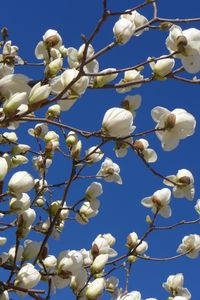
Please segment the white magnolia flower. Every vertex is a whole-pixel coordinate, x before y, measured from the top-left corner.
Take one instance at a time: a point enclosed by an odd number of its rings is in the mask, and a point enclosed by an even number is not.
[[[71,47],[67,49],[68,58],[68,61],[70,68],[76,68],[81,64],[83,57],[84,50],[85,48],[85,44],[84,44],[80,46],[79,50],[75,49],[76,48]],[[87,73],[97,73],[99,69],[99,65],[97,60],[92,60],[92,61],[84,66],[84,71]],[[91,58],[95,53],[93,46],[90,43],[87,50],[86,59],[87,59]]]
[[[111,276],[111,277],[107,279],[105,283],[105,287],[106,291],[107,291],[112,294],[113,298],[115,298],[115,295],[118,295],[119,291],[118,287],[119,283],[119,279],[117,277],[113,276]]]
[[[116,40],[118,44],[123,45],[127,43],[133,35],[135,31],[135,24],[129,20],[124,18],[120,19],[115,23],[115,24],[113,28],[113,32]]]
[[[133,88],[139,88],[141,85],[140,81],[143,80],[143,75],[140,74],[140,71],[136,70],[128,70],[130,71],[125,71],[124,78],[120,80],[119,85],[122,84],[128,84],[128,85],[123,87],[119,87],[115,90],[119,93],[124,93],[128,92]]]
[[[3,181],[8,171],[8,164],[5,158],[1,157],[0,158],[0,182]]]
[[[180,169],[176,175],[170,175],[166,177],[168,179],[175,183],[176,185],[166,180],[162,181],[165,182],[163,183],[169,186],[173,186],[173,194],[175,198],[182,198],[186,197],[189,200],[193,200],[195,192],[194,183],[194,178],[192,174],[189,170],[185,169]]]
[[[9,255],[7,252],[2,252],[0,256],[0,266],[8,261]]]
[[[41,246],[41,242],[37,242],[30,240],[25,240],[24,243],[24,250],[22,254],[23,260],[24,261],[31,260],[35,257],[36,257],[39,252]]]
[[[94,217],[98,214],[98,210],[100,206],[100,201],[98,199],[94,198],[92,199],[89,200],[91,201],[85,201],[80,208],[78,213],[76,215],[76,220],[81,224],[87,224],[89,220],[87,219]]]
[[[94,260],[91,266],[91,271],[93,274],[102,272],[104,268],[106,263],[108,262],[108,258],[109,258],[108,254],[101,254],[97,256]]]
[[[114,72],[117,70],[114,68],[108,68],[103,70],[99,73],[101,74],[105,74],[103,75],[99,75],[94,77],[94,87],[102,87],[115,79],[118,75],[118,73],[117,73],[106,74],[110,72]]]
[[[52,216],[55,216],[59,208],[60,210],[61,206],[61,202],[63,201],[59,200],[56,200],[58,201],[53,201],[50,206],[49,209],[50,212]],[[67,206],[65,202],[64,205],[61,207],[63,208],[60,213],[59,216],[59,217],[61,220],[65,220],[68,217],[69,213],[69,209],[68,211]]]
[[[9,204],[11,212],[17,213],[21,213],[26,210],[30,207],[30,198],[28,194],[24,193],[21,194],[17,195],[16,195],[13,197],[11,199]]]
[[[97,182],[93,182],[87,189],[85,194],[86,196],[86,200],[90,202],[90,204],[91,208],[95,210],[96,209],[98,209],[100,205],[98,199],[96,199],[97,197],[103,193],[102,185],[101,184]]]
[[[186,236],[182,239],[182,243],[179,246],[177,250],[178,253],[182,253],[189,257],[190,258],[197,258],[199,254],[200,248],[200,236],[196,234],[191,234],[187,236]]]
[[[141,204],[146,207],[149,208],[151,208],[153,213],[156,213],[157,209],[160,215],[166,218],[170,217],[171,215],[171,209],[169,205],[171,197],[171,192],[168,188],[164,188],[160,190],[158,190],[151,196],[142,199]]]
[[[8,254],[8,261],[12,264],[14,261],[16,249],[16,246],[14,245],[9,249]],[[19,262],[17,261],[21,260],[22,255],[23,251],[23,246],[21,245],[20,244],[17,250],[16,262]]]
[[[92,245],[91,254],[95,257],[101,254],[108,254],[109,257],[114,257],[118,254],[117,253],[112,247],[111,249],[112,244],[110,244],[110,240],[106,237],[105,236],[100,234],[96,238],[93,242]]]
[[[83,257],[80,251],[70,250],[66,250],[68,251],[62,251],[59,255],[57,260],[58,270],[64,275],[65,273],[67,279],[70,275],[76,275],[79,271],[83,265]]]
[[[140,292],[136,291],[131,291],[133,292],[128,293],[125,295],[121,297],[120,295],[117,299],[118,300],[141,300],[141,296]]]
[[[41,82],[39,82],[31,89],[28,101],[29,106],[33,107],[35,105],[42,104],[43,101],[46,101],[51,91],[51,87],[47,84],[45,85],[41,85]]]
[[[13,168],[19,166],[19,165],[28,163],[29,160],[23,155],[16,155],[12,157],[11,162],[11,167]]]
[[[24,171],[18,171],[20,172],[16,172],[11,178],[8,184],[8,188],[11,193],[17,194],[21,194],[21,193],[30,191],[34,186],[34,180],[33,178],[28,172]]]
[[[178,146],[179,142],[179,140],[184,139],[189,136],[193,135],[195,130],[196,122],[195,118],[189,113],[183,109],[174,109],[171,113],[168,109],[161,107],[154,107],[156,108],[152,109],[151,113],[153,120],[157,123],[156,128],[157,129],[161,129],[161,131],[156,131],[156,134],[162,144],[162,148],[166,151],[170,151],[174,149]]]
[[[109,182],[113,182],[113,181],[119,184],[122,184],[122,180],[119,174],[120,170],[120,167],[109,158],[106,158],[102,164],[100,169],[96,176],[99,177],[103,177],[105,181]]]
[[[71,279],[70,286],[75,293],[80,292],[82,289],[81,296],[84,292],[84,290],[83,289],[87,282],[87,272],[82,266],[78,273],[74,276],[71,277]]]
[[[121,141],[119,140],[115,142],[115,146],[114,150],[117,157],[122,157],[126,156],[126,155],[128,151],[129,146],[130,148],[130,143],[132,146],[133,139],[134,138],[131,137],[127,138]]]
[[[96,279],[90,283],[88,288],[87,289],[86,294],[86,298],[89,300],[95,300],[101,297],[102,294],[104,289],[105,283],[105,282],[104,278],[98,278]]]
[[[97,147],[98,146],[93,146],[91,147],[87,150],[85,152],[85,156],[87,156],[86,160],[88,164],[92,164],[97,162],[101,160],[103,158],[104,154],[102,150],[100,148],[96,149]]]
[[[17,114],[18,110],[18,109],[22,104],[26,104],[27,100],[27,93],[25,92],[17,92],[19,93],[15,93],[9,97],[9,98],[5,103],[3,107],[4,112],[6,115],[7,116],[11,116],[11,117],[16,114]]]
[[[32,136],[36,136],[42,138],[40,139],[44,139],[44,138],[48,132],[48,127],[46,123],[38,123],[33,130],[33,128],[28,129],[28,133]]]
[[[122,108],[112,107],[114,108],[109,109],[105,114],[102,123],[102,131],[105,135],[113,137],[125,137],[129,135],[134,131],[135,127],[135,126],[132,125],[133,121],[133,115],[128,111]]]
[[[142,15],[135,10],[131,12],[126,14],[122,14],[120,17],[120,19],[123,18],[130,20],[133,24],[134,22],[135,27],[135,31],[134,36],[138,36],[142,34],[144,31],[148,30],[148,27],[143,29],[139,30],[139,27],[144,26],[147,22],[148,24],[148,22],[147,18]],[[127,13],[130,10],[126,10]]]
[[[28,93],[31,89],[31,88],[28,84],[31,80],[30,78],[22,74],[13,74],[5,76],[1,79],[0,80],[0,95],[6,98],[12,95],[13,94],[20,92],[26,92]]]
[[[38,284],[41,278],[41,276],[38,270],[34,269],[36,268],[30,263],[26,263],[28,264],[23,265],[19,272],[17,274],[14,283],[15,286],[20,287],[27,289],[31,289],[32,288]],[[17,290],[18,295],[23,296],[21,297],[26,296],[26,293],[22,292],[20,292]]]
[[[172,299],[174,300],[187,300],[187,298],[185,297],[179,296],[177,296]]]
[[[188,300],[191,299],[191,295],[188,289],[187,288],[183,288],[184,278],[182,273],[179,273],[175,275],[171,275],[167,278],[167,282],[164,282],[162,286],[164,287],[166,291],[174,295],[181,296]]]
[[[161,79],[163,78],[171,72],[175,64],[175,60],[172,58],[166,58],[158,60],[156,62],[152,61],[149,64],[153,72],[157,79],[161,78]],[[151,57],[149,57],[148,60],[151,60]],[[164,55],[159,58],[165,57]]]
[[[83,257],[83,266],[90,266],[92,264],[93,260],[93,258],[90,252],[90,251],[87,250],[83,248],[83,249],[80,250],[81,253]]]
[[[152,163],[156,161],[157,159],[157,155],[155,151],[153,149],[149,148],[149,144],[147,140],[143,139],[138,139],[140,140],[135,140],[133,144],[135,150],[139,152],[139,154],[143,156],[143,157],[148,163]]]
[[[183,66],[187,72],[192,73],[197,73],[200,69],[200,30],[199,30],[195,28],[190,28],[186,30],[182,30],[181,27],[177,26],[178,25],[174,25],[170,28],[170,32],[168,37],[166,40],[166,45],[170,52],[173,52],[178,50],[180,52],[175,56],[179,58],[180,58],[183,65]]]
[[[1,135],[0,136],[0,143],[7,143],[7,139],[8,140],[12,143],[16,143],[18,140],[18,138],[15,132],[5,132]]]
[[[61,37],[56,30],[50,29],[48,30],[47,30],[43,36],[43,41],[40,41],[37,45],[35,49],[35,55],[37,58],[38,59],[44,59],[48,61],[49,57],[47,49],[50,49],[50,53],[52,48],[59,49],[62,45],[62,39]]]
[[[139,95],[129,96],[131,95],[126,96],[124,100],[121,102],[121,106],[125,109],[130,111],[133,115],[133,119],[134,118],[136,117],[136,113],[135,110],[137,110],[141,105],[141,103],[142,99],[140,95],[138,94]]]
[[[15,145],[12,149],[12,153],[16,155],[16,154],[20,154],[24,155],[25,154],[29,151],[31,147],[29,145],[25,144],[17,144],[19,145]]]
[[[127,240],[126,246],[130,249],[131,249],[135,248],[134,252],[139,255],[140,255],[147,251],[148,247],[148,243],[146,241],[142,241],[142,243],[140,239],[138,239],[138,235],[134,232],[133,232],[128,235]]]
[[[36,218],[36,214],[34,210],[31,208],[29,208],[23,212],[22,212],[21,216],[22,218],[21,222],[22,220],[22,224],[19,225],[22,225],[24,227],[28,227],[33,224]]]
[[[38,156],[33,156],[32,160],[33,166],[35,170],[39,171],[40,178],[41,177],[42,177],[44,173],[44,170],[46,174],[49,167],[50,167],[52,163],[52,159],[48,158],[45,161],[41,155]]]

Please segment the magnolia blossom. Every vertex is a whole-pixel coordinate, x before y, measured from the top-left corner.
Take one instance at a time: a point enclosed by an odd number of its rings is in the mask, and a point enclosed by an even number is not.
[[[28,101],[29,106],[33,107],[35,105],[42,104],[42,102],[46,101],[51,91],[51,87],[47,84],[45,85],[41,85],[41,82],[38,82],[31,90]]]
[[[113,276],[112,276],[106,280],[105,284],[105,288],[107,292],[111,293],[113,298],[116,298],[119,293],[118,284],[119,286],[119,279],[117,277]]]
[[[27,93],[25,92],[18,93],[20,92],[16,93],[14,93],[5,103],[3,107],[4,112],[6,115],[7,116],[11,116],[15,115],[18,111],[18,107],[19,109],[20,105],[28,103],[27,102]]]
[[[31,88],[28,83],[32,80],[28,77],[22,74],[13,74],[5,76],[1,79],[0,80],[0,95],[6,98],[12,95],[13,94],[20,92],[26,92],[28,93],[31,89]]]
[[[13,197],[11,199],[9,203],[10,208],[11,212],[17,213],[21,213],[26,210],[30,207],[30,198],[28,194],[24,193],[20,194]]]
[[[139,27],[145,26],[144,25],[149,22],[148,21],[147,18],[142,15],[135,10],[129,13],[123,14],[120,17],[120,19],[123,18],[130,20],[135,26],[135,31],[134,36],[138,36],[142,34],[144,31],[148,30],[148,27],[147,27],[143,29],[139,30]],[[127,13],[130,10],[126,10]]]
[[[133,291],[129,293],[128,293],[125,295],[121,297],[120,295],[117,299],[118,300],[141,300],[141,293],[137,291]]]
[[[101,297],[103,290],[104,290],[105,282],[104,278],[98,278],[96,279],[90,283],[88,288],[87,289],[86,294],[86,298],[89,300],[95,300]]]
[[[196,234],[190,234],[189,236],[185,236],[182,240],[182,242],[179,246],[177,250],[178,253],[182,253],[189,257],[190,258],[197,258],[199,254],[200,248],[200,236]]]
[[[94,217],[98,214],[98,210],[100,206],[100,201],[98,199],[94,198],[92,199],[89,200],[91,201],[85,201],[81,207],[80,207],[79,211],[76,215],[76,220],[81,224],[87,224],[89,220],[87,219]]]
[[[171,113],[168,109],[161,107],[154,107],[156,108],[152,109],[151,113],[153,120],[157,123],[156,128],[157,129],[161,129],[160,131],[156,131],[156,134],[162,144],[162,148],[166,151],[170,151],[174,149],[178,146],[179,142],[179,140],[184,139],[189,136],[193,135],[195,130],[196,122],[195,118],[189,113],[183,109],[174,109]]]
[[[43,41],[40,41],[37,45],[35,49],[35,54],[38,60],[39,59],[44,59],[48,61],[49,56],[48,53],[47,49],[50,49],[51,52],[51,48],[59,49],[62,45],[62,39],[58,32],[56,30],[50,29],[48,30],[47,30],[43,36]]]
[[[52,202],[50,206],[49,210],[52,216],[55,216],[59,208],[60,210],[61,206],[61,202],[62,202],[61,200],[57,200],[57,201]],[[62,207],[62,209],[59,215],[59,217],[61,220],[65,220],[68,217],[69,213],[69,209],[68,211],[67,206],[65,202]]]
[[[113,248],[110,247],[113,245],[113,239],[109,238],[104,235],[99,234],[93,242],[92,244],[91,255],[95,257],[101,254],[108,254],[109,257],[114,257],[118,254],[117,253]]]
[[[115,146],[114,150],[117,157],[122,157],[126,156],[126,155],[128,151],[129,146],[132,145],[133,139],[134,138],[130,137],[129,138],[122,140],[124,141],[119,140],[115,142]]]
[[[97,256],[94,260],[91,266],[91,271],[94,275],[94,273],[98,273],[102,272],[104,268],[106,263],[108,262],[108,258],[109,258],[108,254],[101,254]]]
[[[147,251],[148,247],[148,245],[146,241],[142,241],[142,243],[140,239],[139,240],[137,234],[134,232],[133,232],[128,235],[127,240],[126,246],[130,249],[135,249],[134,252],[135,253],[139,255],[140,255]]]
[[[175,183],[175,185],[172,183],[166,180],[163,181],[165,185],[172,186],[173,188],[173,194],[175,198],[182,198],[186,197],[189,200],[193,200],[195,192],[194,183],[194,178],[192,174],[189,170],[185,169],[180,169],[176,175],[170,175],[166,177],[166,178]]]
[[[7,143],[8,141],[11,142],[16,143],[18,139],[18,138],[15,132],[4,132],[3,135],[0,135],[0,143]]]
[[[97,150],[97,146],[93,146],[91,147],[87,150],[85,152],[85,156],[87,157],[86,160],[88,164],[92,164],[97,162],[101,160],[102,159],[104,155],[103,151],[99,148]]]
[[[8,254],[8,261],[12,264],[13,264],[15,256],[16,250],[16,246],[14,245],[9,249]],[[21,260],[22,255],[23,251],[23,246],[19,245],[19,246],[17,250],[16,262],[19,262],[17,261]]]
[[[167,282],[164,282],[162,286],[166,289],[167,292],[174,294],[178,296],[181,296],[188,300],[191,299],[191,295],[188,289],[183,287],[184,278],[182,273],[179,273],[175,275],[171,275],[167,278]]]
[[[113,181],[119,184],[122,184],[122,180],[119,174],[120,170],[120,167],[109,158],[106,158],[103,163],[102,162],[101,168],[97,174],[95,175],[98,177],[103,177],[105,181],[109,182],[113,182]]]
[[[77,68],[81,63],[83,58],[83,54],[85,49],[85,44],[84,44],[80,46],[79,50],[76,49],[72,47],[69,47],[67,50],[68,57],[68,61],[70,68]],[[84,66],[84,71],[87,73],[97,73],[99,69],[99,65],[97,60],[93,59],[95,60],[93,60]],[[86,56],[86,60],[92,57],[95,53],[93,46],[90,44],[88,45]]]
[[[132,125],[133,121],[133,115],[128,111],[122,108],[114,107],[110,109],[105,113],[102,123],[102,131],[105,135],[113,137],[125,137],[129,135],[134,131],[135,127],[135,126]]]
[[[158,209],[158,213],[162,216],[166,218],[170,217],[171,215],[171,209],[169,205],[171,197],[171,192],[168,188],[164,188],[160,190],[157,190],[153,195],[149,197],[143,198],[141,202],[143,206],[147,207],[148,208],[152,208],[152,212],[155,213]]]
[[[2,157],[0,157],[0,182],[3,181],[8,171],[8,165],[6,159]]]
[[[9,300],[9,295],[7,291],[4,291],[0,296],[0,300]]]
[[[20,224],[24,227],[28,227],[33,224],[36,218],[36,214],[34,210],[32,208],[28,208],[28,209],[23,212],[22,212],[21,216],[21,220],[22,224]]]
[[[140,95],[136,95],[132,96],[129,95],[125,97],[125,99],[121,102],[121,106],[125,109],[131,112],[133,116],[133,120],[136,116],[136,114],[135,110],[137,110],[141,105],[141,103],[142,99]]]
[[[156,161],[157,159],[157,155],[155,151],[153,149],[149,148],[148,149],[149,144],[147,140],[143,139],[138,139],[140,140],[135,140],[133,144],[134,149],[141,155],[142,155],[145,160],[149,163],[152,163]]]
[[[28,172],[24,171],[18,171],[20,172],[16,172],[11,178],[8,184],[8,188],[11,193],[17,194],[21,194],[21,193],[30,191],[34,186],[34,180],[33,178]]]
[[[115,68],[107,68],[109,69],[105,69],[100,72],[100,74],[104,74],[103,75],[99,75],[94,77],[94,87],[102,87],[115,79],[118,75],[118,73],[117,73]],[[114,73],[108,74],[111,72],[116,72]]]
[[[97,197],[103,193],[102,185],[101,184],[97,182],[93,182],[87,189],[85,194],[86,196],[86,201],[87,199],[90,203],[91,208],[94,209],[98,209],[100,205],[99,202],[99,200],[95,197]]]
[[[83,264],[83,257],[80,251],[71,250],[67,250],[61,252],[58,257],[57,262],[59,272],[64,276],[66,276],[65,278],[69,277],[71,275],[76,275],[79,271]]]
[[[75,82],[70,88],[70,97],[69,95],[69,91],[65,94],[62,96],[65,97],[65,95],[68,99],[63,100],[59,100],[58,103],[60,106],[62,111],[65,111],[69,109],[75,103],[75,99],[79,98],[85,91],[86,90],[89,83],[89,79],[88,76],[83,76]],[[62,75],[56,77],[51,81],[52,93],[57,94],[61,93],[72,81],[73,80],[78,76],[79,72],[74,68],[72,69],[68,69],[63,72]]]
[[[149,64],[154,74],[154,75],[157,79],[161,78],[161,79],[163,78],[171,72],[175,64],[175,60],[172,58],[163,58],[166,56],[162,55],[164,56],[159,57],[164,59],[160,59],[155,62],[153,61],[152,60]],[[151,60],[151,57],[149,57],[148,60]]]
[[[48,132],[48,127],[46,123],[39,123],[35,126],[34,130],[33,128],[29,128],[28,131],[28,133],[32,136],[36,136],[42,138],[40,139],[44,139],[44,138]]]
[[[182,30],[180,26],[176,25],[174,25],[170,28],[170,32],[168,37],[166,40],[166,45],[170,52],[173,52],[178,50],[180,52],[175,56],[179,58],[180,58],[183,65],[183,66],[187,72],[192,73],[197,73],[200,69],[200,30],[199,30],[195,28],[190,28],[186,30]]]
[[[76,293],[81,291],[81,295],[84,294],[85,289],[83,289],[87,282],[87,271],[82,267],[76,275],[71,277],[70,287],[71,287],[74,292]]]
[[[24,250],[22,254],[23,260],[24,261],[31,260],[35,257],[36,257],[39,252],[41,246],[41,242],[37,242],[30,240],[25,240],[24,243]]]
[[[32,264],[28,263],[24,265],[23,265],[19,272],[17,274],[14,283],[15,286],[20,287],[27,289],[31,289],[32,288],[38,284],[41,278],[41,276],[38,270],[36,270],[34,266]],[[21,292],[17,290],[17,293],[21,296],[26,296],[26,293],[22,292]]]
[[[116,40],[118,44],[123,45],[127,43],[130,39],[134,33],[135,31],[135,27],[134,23],[127,19],[126,19],[122,18],[124,19],[119,19],[115,24],[113,28],[113,32]]]
[[[141,75],[139,70],[128,70],[130,71],[125,71],[124,76],[124,78],[120,80],[119,85],[127,84],[127,86],[118,87],[116,90],[118,93],[124,93],[128,92],[133,88],[139,88],[141,85],[140,81],[143,80],[143,75]]]

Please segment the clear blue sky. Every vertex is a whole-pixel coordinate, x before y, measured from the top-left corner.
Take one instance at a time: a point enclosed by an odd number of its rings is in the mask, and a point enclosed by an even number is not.
[[[118,160],[113,153],[113,143],[104,149],[105,155],[110,157],[120,165],[123,185],[109,184],[102,181],[104,192],[99,198],[101,202],[99,214],[83,227],[73,222],[68,222],[59,242],[49,241],[50,254],[56,254],[65,249],[89,249],[94,238],[100,233],[112,233],[117,239],[115,247],[120,256],[126,252],[125,244],[127,235],[134,230],[141,237],[147,228],[145,221],[146,215],[151,213],[140,204],[141,199],[164,187],[161,179],[153,176],[130,150],[126,157]],[[198,86],[167,80],[144,85],[128,93],[129,95],[142,94],[142,105],[137,112],[135,122],[138,132],[153,128],[155,124],[151,118],[150,111],[156,106],[163,106],[171,110],[175,108],[183,108],[194,115],[197,120],[196,135],[181,142],[178,148],[170,152],[162,151],[160,143],[154,135],[147,137],[151,146],[158,154],[158,161],[153,165],[156,170],[165,175],[176,174],[178,170],[184,168],[188,169],[194,174],[196,190],[195,198],[193,202],[183,199],[171,199],[172,217],[168,219],[157,218],[157,225],[169,225],[181,220],[191,220],[197,218],[197,214],[194,208],[196,201],[200,197],[199,184],[200,173],[199,168],[199,101],[200,95]],[[82,44],[81,32],[88,37],[102,13],[102,1],[85,0],[81,1],[29,1],[22,0],[18,1],[1,2],[1,27],[6,26],[9,31],[9,37],[19,48],[19,53],[21,57],[31,62],[37,61],[34,55],[34,49],[47,29],[55,29],[62,35],[64,46],[77,48]],[[193,260],[186,257],[175,261],[158,263],[154,262],[138,261],[133,268],[130,279],[129,290],[137,290],[141,292],[143,298],[154,297],[160,300],[167,299],[168,295],[161,286],[170,274],[183,273],[185,278],[184,286],[189,289],[194,300],[199,299],[199,274],[200,264],[199,259]],[[63,120],[66,124],[79,128],[91,131],[100,129],[103,116],[106,110],[114,106],[118,107],[127,94],[119,94],[112,90],[89,90],[72,108],[69,112],[63,113]],[[112,67],[120,68],[130,66],[146,60],[148,56],[159,56],[169,53],[164,44],[168,33],[157,30],[151,30],[139,37],[135,37],[126,45],[122,47],[117,47],[99,59],[101,69]],[[146,254],[155,257],[164,257],[173,256],[184,235],[192,233],[199,233],[199,225],[190,225],[165,232],[155,232],[148,238],[149,248]],[[198,17],[200,6],[199,1],[176,1],[177,7],[172,0],[166,1],[159,0],[158,5],[159,16],[174,18]],[[63,180],[69,172],[69,167],[66,161],[63,165],[62,155],[57,155],[48,175],[48,183],[58,182]],[[95,39],[93,45],[96,51],[113,41],[112,28],[117,18],[113,18],[107,21]],[[85,189],[92,181],[80,181],[70,189],[69,199],[70,203],[79,198],[84,194]],[[108,1],[108,7],[112,10],[118,11],[127,9],[142,2],[128,0]],[[43,70],[38,68],[19,67],[16,72],[25,74],[35,79],[41,78]],[[19,132],[23,143],[30,140],[26,133],[27,126],[21,125]],[[63,300],[70,294],[65,290],[58,290],[54,298]],[[100,164],[87,169],[87,175],[94,175],[99,170]],[[125,274],[116,273],[121,280],[119,285],[124,287],[125,281]],[[152,10],[140,10],[147,18],[151,18]],[[200,29],[200,24],[185,24],[183,28],[195,27]],[[9,249],[14,240],[10,240],[5,250]],[[62,191],[58,191],[56,201],[62,195]],[[146,68],[145,75],[150,75],[150,68]],[[36,177],[36,173],[30,166],[29,170]],[[97,141],[91,140],[89,145],[95,145]],[[86,141],[83,141],[83,149],[87,149]],[[40,240],[34,234],[30,238]],[[0,280],[4,279],[2,274],[0,269]],[[181,65],[178,59],[176,66]],[[18,298],[12,294],[12,299]],[[74,298],[70,295],[68,299]],[[26,169],[25,166],[19,169]]]

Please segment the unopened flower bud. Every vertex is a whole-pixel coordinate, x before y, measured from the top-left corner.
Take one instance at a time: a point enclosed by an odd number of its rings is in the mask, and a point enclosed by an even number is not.
[[[135,140],[137,141],[134,141],[133,145],[135,150],[139,152],[142,152],[144,150],[144,146],[142,142],[139,140]]]
[[[54,60],[48,64],[45,70],[45,77],[47,78],[51,78],[55,77],[60,70],[61,70],[63,64],[63,60],[62,58],[58,58]]]
[[[70,131],[68,134],[66,141],[67,146],[70,150],[77,142],[78,140],[78,138],[75,132],[74,131]]]
[[[71,157],[74,159],[79,159],[82,147],[82,143],[80,139],[73,147],[71,151]]]
[[[102,272],[105,266],[105,265],[108,261],[108,254],[101,254],[97,256],[94,261],[92,265],[91,266],[91,270],[92,274],[98,273]]]

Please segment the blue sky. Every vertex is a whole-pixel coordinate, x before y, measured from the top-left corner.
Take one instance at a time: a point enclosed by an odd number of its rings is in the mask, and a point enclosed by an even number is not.
[[[135,231],[142,236],[147,228],[145,221],[146,215],[151,213],[140,204],[142,198],[153,194],[156,190],[164,187],[161,179],[154,176],[145,167],[139,159],[130,150],[126,157],[121,159],[116,158],[113,149],[114,144],[104,147],[105,155],[111,158],[120,165],[123,185],[111,184],[102,181],[104,192],[99,198],[101,202],[99,214],[83,227],[74,222],[68,222],[59,242],[49,241],[50,254],[56,254],[65,249],[73,249],[90,248],[93,241],[98,234],[110,232],[117,238],[115,248],[120,255],[126,253],[126,238],[129,233]],[[199,87],[171,80],[166,80],[144,85],[127,93],[131,95],[140,94],[142,98],[142,105],[137,112],[135,123],[137,127],[136,132],[154,128],[155,124],[151,117],[150,110],[156,106],[163,106],[169,109],[182,108],[193,114],[197,120],[196,132],[192,137],[180,142],[179,147],[170,152],[162,151],[160,143],[154,134],[147,137],[151,146],[158,153],[158,161],[152,166],[158,171],[164,175],[176,174],[179,169],[186,168],[194,174],[196,190],[195,198],[193,202],[183,199],[171,199],[172,217],[168,219],[157,218],[156,224],[166,226],[181,220],[191,220],[199,217],[193,207],[199,197],[199,179],[200,175],[199,166]],[[1,27],[6,26],[9,31],[9,37],[15,45],[19,46],[19,53],[21,57],[31,62],[37,61],[34,55],[34,49],[47,29],[55,29],[62,35],[64,46],[78,48],[82,43],[81,36],[82,32],[88,37],[102,13],[102,1],[85,0],[81,1],[26,1],[20,1],[1,2]],[[140,290],[143,298],[154,297],[160,300],[167,299],[168,295],[161,286],[170,274],[183,273],[185,278],[184,286],[190,290],[193,299],[198,299],[199,291],[199,259],[193,260],[185,257],[175,261],[159,263],[155,262],[137,261],[131,273],[129,285],[129,290]],[[127,94],[119,94],[112,90],[88,90],[80,100],[74,105],[70,111],[63,113],[62,121],[69,125],[90,131],[99,131],[105,111],[112,107],[118,107]],[[111,67],[121,68],[136,64],[147,59],[148,56],[160,56],[169,53],[164,44],[168,33],[157,30],[150,30],[139,37],[135,37],[126,45],[117,47],[99,59],[100,69]],[[199,225],[189,225],[165,232],[153,232],[148,239],[149,247],[147,254],[153,257],[164,257],[173,256],[184,235],[192,233],[199,233]],[[197,1],[191,1],[189,5],[183,1],[175,7],[173,0],[159,1],[158,8],[159,16],[173,18],[186,18],[197,17],[200,5]],[[65,179],[69,171],[69,165],[58,153],[47,177],[48,183],[59,182]],[[112,28],[118,17],[109,19],[95,39],[93,45],[96,51],[113,41],[113,35]],[[91,181],[81,180],[72,186],[69,195],[70,203],[82,196]],[[122,11],[140,3],[139,1],[123,0],[114,1],[108,0],[108,6],[111,11]],[[43,72],[42,68],[18,67],[15,72],[25,74],[34,79],[42,78]],[[31,140],[27,133],[29,125],[21,125],[18,133],[24,143]],[[72,294],[65,290],[56,291],[55,299],[63,299]],[[85,174],[92,175],[96,174],[100,167],[100,163],[86,170]],[[121,272],[116,274],[120,279],[120,286],[125,287],[125,274]],[[83,141],[83,149],[96,144],[96,140]],[[146,9],[139,11],[149,19],[152,15],[152,9]],[[195,27],[200,29],[200,24],[185,24],[183,28]],[[30,164],[29,170],[36,178],[37,174]],[[147,76],[151,74],[150,70],[147,66],[145,73]],[[33,234],[30,238],[39,240],[39,236]],[[61,190],[56,193],[57,200],[62,194]],[[181,61],[177,60],[176,67],[180,66]],[[13,244],[14,240],[10,240],[8,245]],[[25,165],[19,169],[28,169]],[[12,300],[17,298],[12,295]]]

